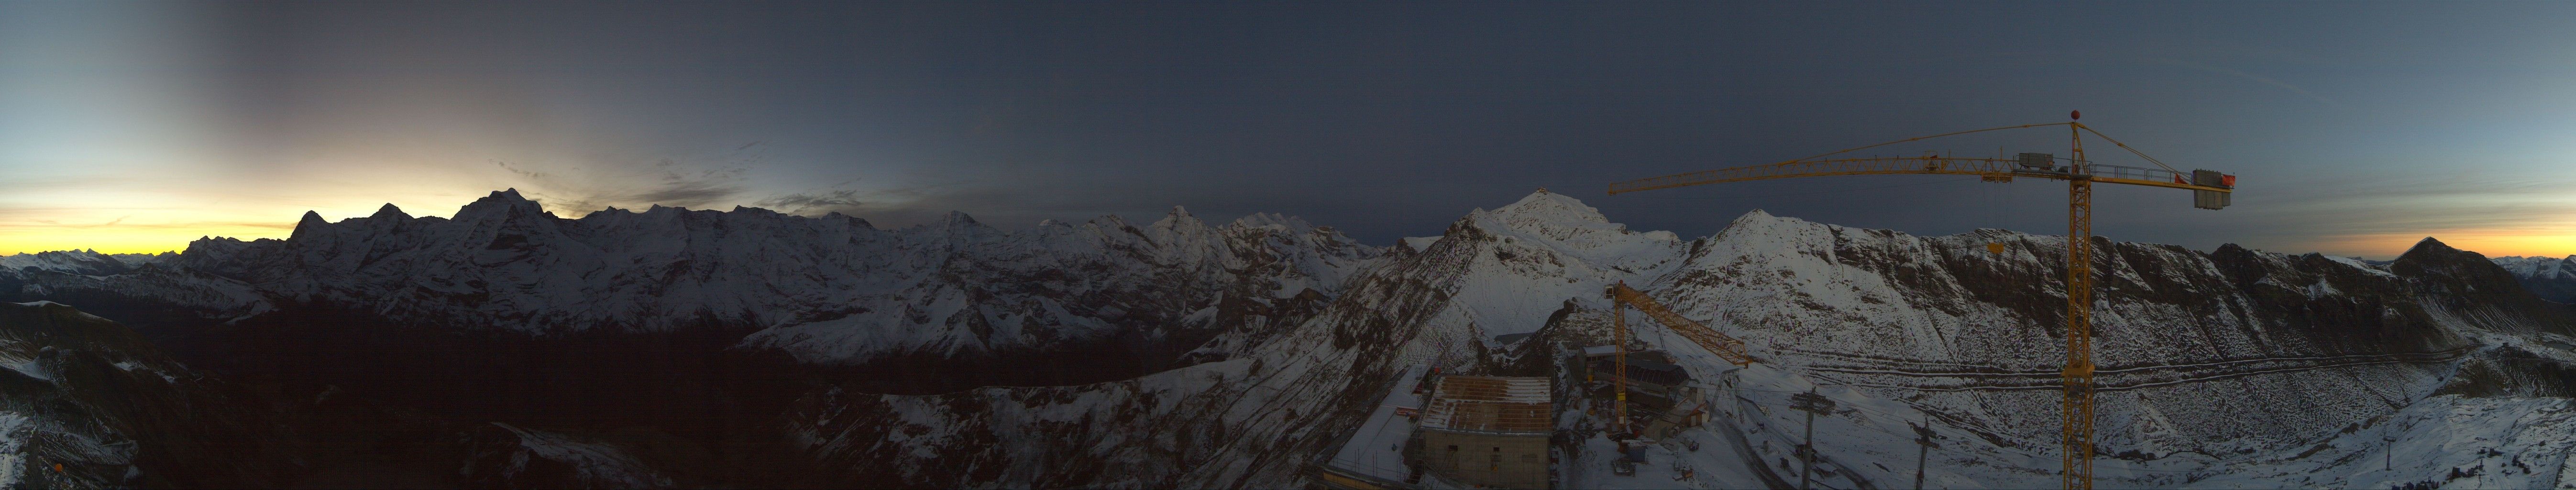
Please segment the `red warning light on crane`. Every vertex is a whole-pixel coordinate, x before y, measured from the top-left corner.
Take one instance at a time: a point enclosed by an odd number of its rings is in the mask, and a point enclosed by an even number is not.
[[[2070,120],[2076,119],[2080,119],[2080,110],[2078,111],[2070,111]]]

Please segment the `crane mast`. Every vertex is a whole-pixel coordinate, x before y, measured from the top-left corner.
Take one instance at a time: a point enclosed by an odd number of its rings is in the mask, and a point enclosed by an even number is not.
[[[1609,194],[1740,181],[1843,175],[1924,174],[1977,175],[1990,182],[2008,182],[2017,177],[2067,180],[2069,209],[2066,263],[2066,361],[2062,372],[2062,485],[2066,488],[2092,489],[2095,390],[2091,318],[2093,283],[2091,231],[2093,184],[2105,183],[2193,190],[2195,208],[2221,209],[2230,204],[2235,176],[2207,170],[2180,171],[2074,120],[2081,113],[2071,113],[2069,122],[1999,127],[1939,134],[1859,147],[1783,162],[1677,174],[1609,184]],[[1822,159],[1831,156],[1867,148],[1952,135],[2057,125],[2069,126],[2073,155],[2066,166],[2056,166],[2052,155],[2025,153],[2018,159],[1988,158],[1957,158],[1942,156]],[[2089,132],[2159,167],[2149,168],[2093,164],[2086,158],[2081,134]]]
[[[2069,223],[2066,290],[2068,309],[2066,320],[2066,364],[2061,374],[2063,387],[2062,408],[2062,489],[2092,489],[2092,468],[2094,421],[2094,392],[2091,338],[2092,275],[2091,268],[2091,210],[2092,178],[2069,178]],[[2069,125],[2073,143],[2072,173],[2089,176],[2081,140],[2082,125],[2070,121]]]

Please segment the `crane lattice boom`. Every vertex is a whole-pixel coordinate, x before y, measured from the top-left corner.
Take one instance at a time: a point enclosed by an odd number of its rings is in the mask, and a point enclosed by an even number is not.
[[[1618,302],[1633,307],[1687,339],[1698,344],[1736,366],[1746,366],[1755,361],[1747,354],[1744,342],[1716,331],[1667,309],[1643,293],[1627,286],[1622,282],[1614,285],[1611,290],[1613,298]]]

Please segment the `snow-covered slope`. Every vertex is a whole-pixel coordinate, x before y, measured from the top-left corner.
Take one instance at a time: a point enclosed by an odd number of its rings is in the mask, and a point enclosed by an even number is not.
[[[2512,256],[2495,258],[2494,262],[2520,280],[2525,287],[2547,300],[2562,303],[2576,304],[2576,255],[2571,255],[2563,258],[2531,257]]]

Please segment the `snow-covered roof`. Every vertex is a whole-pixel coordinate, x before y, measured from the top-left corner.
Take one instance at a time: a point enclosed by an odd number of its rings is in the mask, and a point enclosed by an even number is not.
[[[1401,446],[1410,436],[1415,426],[1411,418],[1396,415],[1398,408],[1420,408],[1423,401],[1412,393],[1427,371],[1426,366],[1414,365],[1406,368],[1365,422],[1358,429],[1327,464],[1332,469],[1349,474],[1392,481],[1403,481],[1410,473],[1403,461]]]
[[[1425,428],[1464,431],[1514,433],[1547,433],[1553,426],[1550,381],[1545,377],[1532,377],[1447,376],[1441,379],[1421,422]]]

